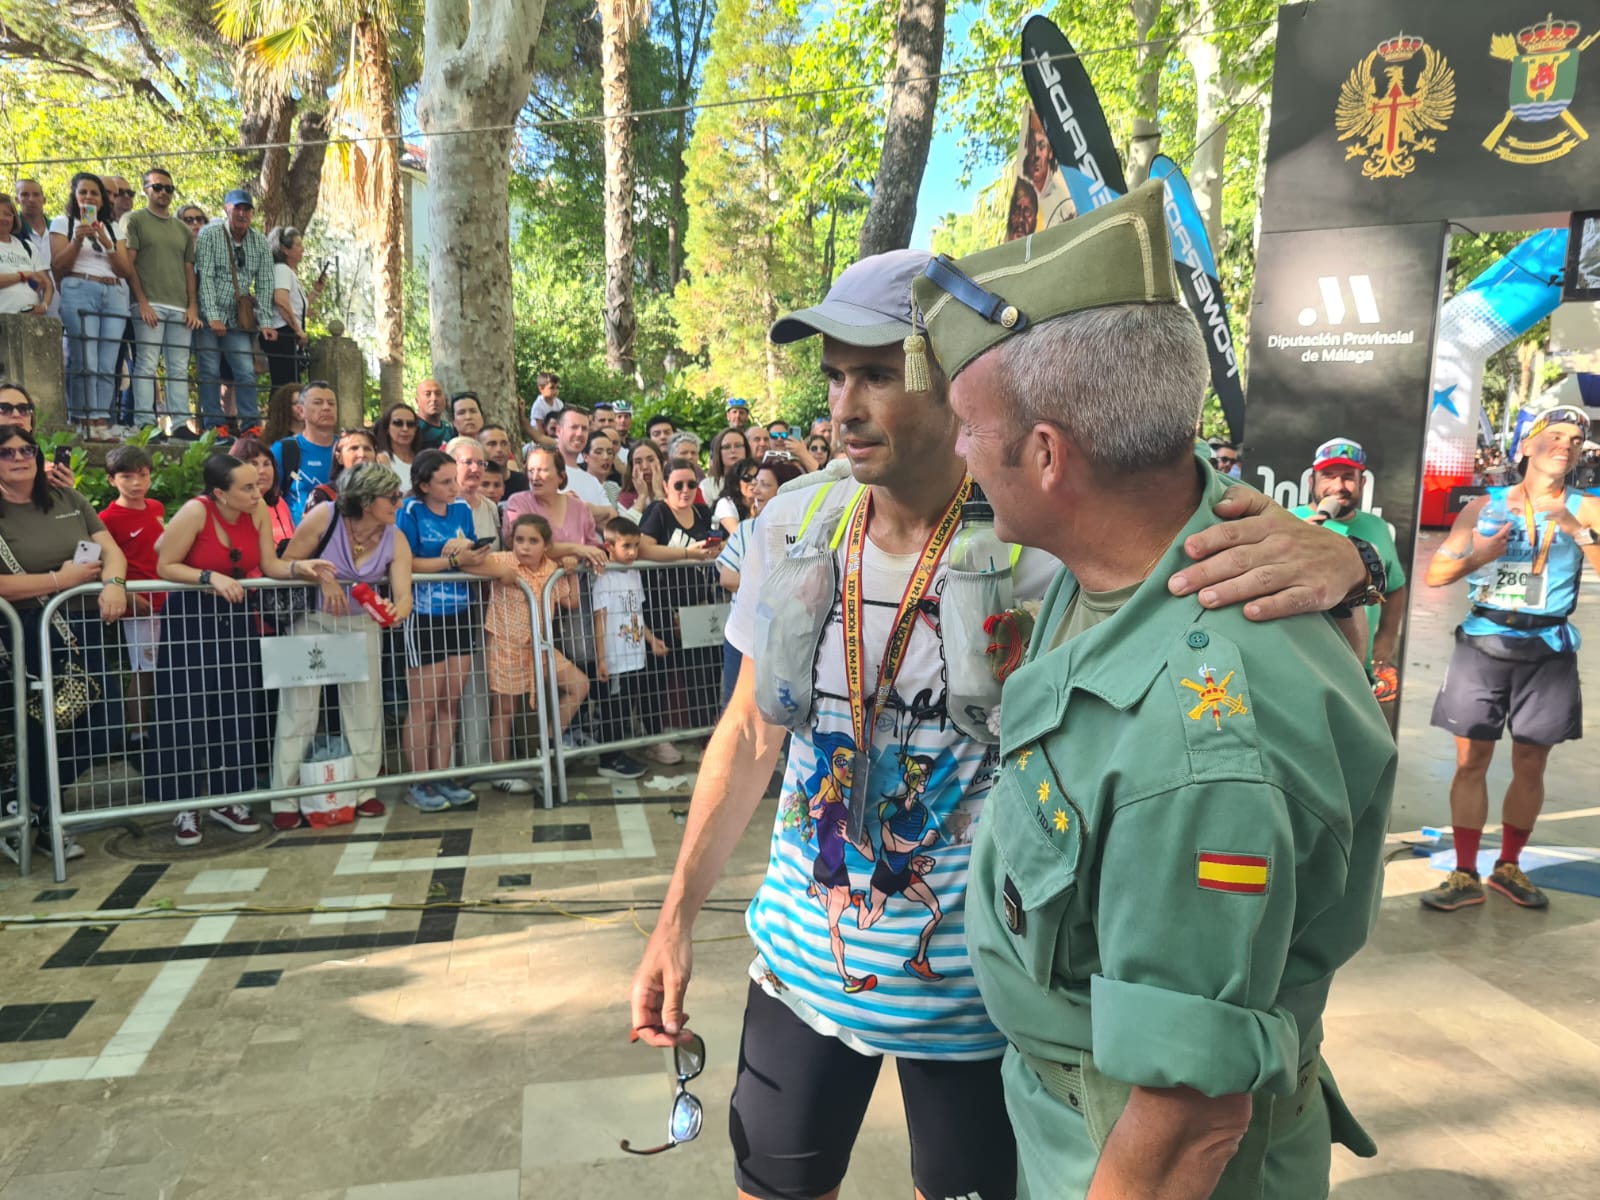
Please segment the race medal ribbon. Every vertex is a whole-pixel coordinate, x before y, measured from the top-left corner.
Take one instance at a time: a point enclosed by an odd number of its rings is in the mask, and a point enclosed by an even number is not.
[[[1522,600],[1522,606],[1530,608],[1540,608],[1544,607],[1547,588],[1546,564],[1551,551],[1557,530],[1554,514],[1548,519],[1542,547],[1536,521],[1536,515],[1530,498],[1525,492],[1524,497],[1526,522],[1533,555],[1533,560]]]
[[[925,544],[897,611],[894,623],[879,669],[877,683],[869,699],[864,678],[862,565],[872,493],[867,491],[850,516],[841,608],[846,674],[851,711],[852,731],[856,749],[849,795],[848,835],[858,842],[863,834],[868,795],[873,731],[877,713],[887,700],[905,657],[921,602],[933,578],[937,565],[959,522],[961,507],[971,492],[971,479],[965,477]]]

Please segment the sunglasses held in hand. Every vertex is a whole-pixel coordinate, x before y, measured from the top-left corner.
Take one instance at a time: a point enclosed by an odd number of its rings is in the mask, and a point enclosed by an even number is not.
[[[627,1139],[620,1139],[620,1148],[627,1153],[643,1156],[659,1154],[695,1139],[701,1130],[703,1122],[703,1108],[700,1100],[686,1089],[686,1084],[702,1074],[705,1063],[705,1048],[703,1040],[699,1035],[694,1035],[688,1043],[674,1047],[674,1067],[677,1078],[677,1086],[669,1119],[669,1142],[650,1149],[635,1149]]]

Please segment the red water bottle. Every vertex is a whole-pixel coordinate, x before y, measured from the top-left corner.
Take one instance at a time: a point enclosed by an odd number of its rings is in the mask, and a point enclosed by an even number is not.
[[[356,584],[351,591],[352,598],[375,620],[383,627],[390,627],[394,622],[394,616],[374,589],[368,583],[362,582]]]

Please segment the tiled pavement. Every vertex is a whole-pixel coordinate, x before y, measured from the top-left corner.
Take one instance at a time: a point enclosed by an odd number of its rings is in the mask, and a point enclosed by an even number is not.
[[[0,915],[79,917],[56,925],[7,924],[0,934],[0,1200],[49,1200],[112,1195],[138,1200],[517,1200],[599,1200],[644,1194],[670,1199],[730,1196],[726,1116],[748,957],[739,910],[765,864],[765,829],[747,832],[716,895],[731,902],[701,920],[689,1008],[708,1045],[710,1066],[692,1088],[707,1104],[706,1131],[697,1143],[651,1159],[622,1155],[618,1138],[651,1144],[663,1135],[671,1087],[662,1053],[627,1044],[626,986],[680,839],[693,762],[630,785],[577,776],[571,805],[548,812],[487,791],[478,810],[426,816],[405,808],[348,832],[300,833],[218,859],[173,854],[142,864],[108,854],[112,834],[92,834],[66,885],[51,884],[45,864],[26,881],[0,863]],[[1328,1013],[1328,1052],[1349,1101],[1383,1147],[1371,1162],[1335,1153],[1335,1200],[1591,1200],[1600,1169],[1600,899],[1560,892],[1542,915],[1496,902],[1448,918],[1420,912],[1414,896],[1441,876],[1404,849],[1388,870],[1385,903],[1372,944],[1339,978]],[[1460,598],[1420,592],[1414,611],[1394,830],[1443,823],[1450,744],[1425,724]],[[908,1196],[907,1147],[893,1072],[884,1073],[856,1150],[845,1196]],[[1570,856],[1600,844],[1600,805],[1581,743],[1553,755],[1549,805],[1535,843]],[[1577,619],[1600,638],[1600,604],[1586,594]]]

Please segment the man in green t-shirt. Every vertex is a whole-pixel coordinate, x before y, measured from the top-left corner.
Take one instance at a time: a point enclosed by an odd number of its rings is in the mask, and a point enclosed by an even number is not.
[[[1366,455],[1363,446],[1349,438],[1334,438],[1322,444],[1315,453],[1313,464],[1313,494],[1315,505],[1302,505],[1292,510],[1295,515],[1348,537],[1355,537],[1372,544],[1386,568],[1387,588],[1380,614],[1368,614],[1369,634],[1366,667],[1380,703],[1391,704],[1398,696],[1398,675],[1394,662],[1409,595],[1407,580],[1387,522],[1360,508],[1366,480]]]
[[[136,348],[132,371],[135,423],[140,429],[156,423],[155,380],[158,359],[164,361],[166,378],[163,414],[182,424],[189,416],[188,373],[193,330],[200,326],[195,275],[195,239],[187,226],[173,215],[172,206],[175,192],[172,177],[164,170],[154,167],[144,174],[147,208],[129,214],[126,220],[126,246],[133,269],[128,279],[136,305],[132,323]]]

